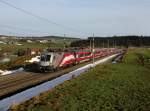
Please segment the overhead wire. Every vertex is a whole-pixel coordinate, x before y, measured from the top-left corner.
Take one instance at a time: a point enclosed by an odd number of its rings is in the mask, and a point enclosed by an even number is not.
[[[38,30],[30,28],[24,27],[26,28],[23,28],[19,26],[15,26],[3,24],[0,24],[0,29],[7,29],[5,28],[10,29],[12,30],[11,31],[11,32],[13,32],[12,29],[13,30],[16,29],[21,31],[22,33],[23,34],[19,33],[17,34],[16,32],[15,35],[21,35],[19,34],[26,36],[55,36],[53,35],[57,36],[61,36],[65,34],[61,33],[63,34],[58,33],[60,34],[56,33],[53,33],[50,35],[45,31]],[[10,31],[8,31],[6,32],[10,32]],[[35,33],[36,31],[36,35]]]
[[[5,0],[0,0],[0,2],[15,9],[24,13],[33,17],[37,18],[38,19],[46,22],[57,26],[65,29],[65,30],[69,30],[73,32],[83,33],[81,32],[83,31],[79,31],[78,29],[75,29],[71,27],[69,27],[65,25],[60,24],[52,21],[46,18],[33,13],[26,10],[22,8],[16,6],[8,2],[5,1],[7,0],[3,1]]]
[[[27,35],[23,33],[13,32],[15,31],[10,31],[10,30],[3,27],[4,28],[0,27],[0,31],[1,35],[5,35],[6,33],[11,36],[15,36],[18,35],[23,36],[27,36]],[[2,32],[1,33],[1,31],[2,31]],[[5,33],[4,34],[4,32],[5,32]]]
[[[33,32],[37,32],[40,33],[38,32],[43,33],[47,33],[45,31],[37,30],[29,28],[23,28],[18,26],[6,25],[7,24],[3,25],[5,24],[0,24],[0,26],[5,27],[11,29],[15,29],[23,31]]]

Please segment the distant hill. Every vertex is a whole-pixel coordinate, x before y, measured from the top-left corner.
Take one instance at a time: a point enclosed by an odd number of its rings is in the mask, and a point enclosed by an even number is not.
[[[13,36],[1,35],[0,34],[0,39],[17,39],[17,37]]]
[[[68,37],[56,36],[44,36],[39,38],[50,39],[69,39],[80,40],[80,38]]]
[[[0,39],[33,39],[31,40],[35,39],[34,40],[38,39],[39,40],[44,40],[42,39],[47,40],[55,39],[60,40],[58,39],[62,40],[60,39],[73,40],[80,40],[80,38],[70,37],[56,36],[38,36],[40,37],[32,36],[33,37],[29,36],[25,37],[15,36],[1,35],[0,34]]]
[[[134,36],[130,35],[132,36],[128,35],[130,36],[121,36],[105,37],[94,37],[94,43],[95,47],[113,47],[118,46],[125,47],[134,46],[132,47],[146,46],[150,46],[150,36],[136,36],[132,35]],[[71,44],[72,47],[86,47],[90,46],[91,42],[93,42],[93,37],[88,37],[88,39],[86,40],[73,41]]]

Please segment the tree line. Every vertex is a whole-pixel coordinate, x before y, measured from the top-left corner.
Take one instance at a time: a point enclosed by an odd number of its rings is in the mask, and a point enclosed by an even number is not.
[[[93,42],[94,41],[94,46],[97,47],[116,47],[118,46],[123,47],[127,47],[131,46],[135,47],[146,46],[150,46],[150,36],[112,36],[114,37],[88,37],[88,39],[86,40],[81,40],[75,41],[71,43],[71,47],[88,47],[92,46]],[[94,38],[94,40],[92,39]]]

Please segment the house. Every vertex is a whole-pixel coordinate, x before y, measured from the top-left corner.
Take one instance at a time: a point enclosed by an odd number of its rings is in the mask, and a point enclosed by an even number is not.
[[[33,43],[33,41],[29,40],[26,41],[29,43]]]
[[[11,40],[7,41],[7,44],[10,45],[17,45],[19,43],[16,41],[12,41]]]
[[[38,42],[43,43],[48,43],[48,40],[41,40]]]
[[[0,44],[7,44],[3,41],[0,41]]]
[[[41,54],[41,50],[37,48],[33,49],[31,49],[31,55]]]

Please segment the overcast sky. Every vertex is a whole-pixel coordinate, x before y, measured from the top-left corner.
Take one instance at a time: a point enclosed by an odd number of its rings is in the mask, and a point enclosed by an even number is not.
[[[24,9],[35,14],[43,17],[48,19],[53,22],[63,25],[64,27],[59,26],[46,22],[25,14],[4,4],[0,2],[0,34],[15,34],[20,35],[18,34],[27,35],[61,35],[65,34],[69,36],[76,36],[85,37],[90,36],[94,33],[97,36],[102,36],[125,35],[150,35],[150,0],[4,0],[16,6]],[[67,27],[74,29],[72,30],[65,27]]]

